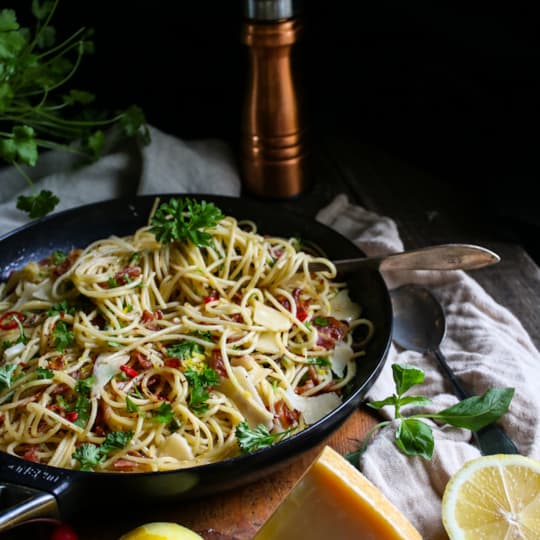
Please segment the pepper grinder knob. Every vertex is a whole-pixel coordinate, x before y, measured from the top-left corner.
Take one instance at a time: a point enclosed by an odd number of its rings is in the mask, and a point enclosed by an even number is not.
[[[242,30],[242,40],[249,50],[249,76],[242,117],[241,164],[244,187],[254,195],[273,198],[289,198],[301,194],[307,186],[304,132],[301,121],[291,59],[291,48],[298,38],[301,27],[299,19],[299,3],[291,0],[244,0],[244,22]]]

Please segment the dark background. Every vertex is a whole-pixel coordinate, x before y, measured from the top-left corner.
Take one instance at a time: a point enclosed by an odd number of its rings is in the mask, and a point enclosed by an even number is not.
[[[306,0],[303,12],[304,35],[295,49],[295,67],[311,132],[315,137],[333,134],[375,144],[452,184],[463,193],[523,235],[533,252],[540,227],[536,191],[540,170],[537,159],[540,50],[538,39],[538,19],[532,8],[534,2],[460,6],[454,3],[382,1],[368,2]],[[95,55],[86,59],[78,74],[80,85],[97,93],[103,106],[124,108],[133,103],[142,106],[151,125],[184,138],[220,137],[236,145],[239,138],[241,107],[246,78],[247,56],[240,39],[242,12],[239,0],[180,2],[158,0],[70,2],[61,0],[54,21],[58,28],[68,33],[84,25],[94,28]]]

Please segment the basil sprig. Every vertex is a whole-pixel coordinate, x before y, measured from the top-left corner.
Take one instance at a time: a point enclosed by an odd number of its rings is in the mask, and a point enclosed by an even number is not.
[[[424,372],[416,367],[400,364],[393,364],[392,369],[396,393],[382,400],[371,402],[367,405],[377,410],[387,406],[394,406],[394,416],[399,422],[394,435],[394,441],[397,447],[402,453],[412,456],[420,456],[426,459],[431,459],[434,448],[434,439],[432,429],[422,418],[428,418],[444,424],[476,431],[498,420],[508,409],[514,394],[514,388],[490,388],[482,396],[474,396],[464,399],[452,406],[435,413],[425,413],[406,416],[401,413],[401,408],[408,405],[420,406],[429,404],[431,400],[424,396],[418,395],[403,395],[414,386],[424,382]],[[345,456],[353,465],[358,465],[359,456],[365,451],[374,433],[391,423],[391,421],[384,421],[377,424],[368,432],[359,450],[350,453]]]

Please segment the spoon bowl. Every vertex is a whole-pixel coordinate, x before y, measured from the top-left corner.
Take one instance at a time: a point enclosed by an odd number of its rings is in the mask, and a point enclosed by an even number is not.
[[[434,356],[443,372],[452,385],[455,393],[461,400],[471,396],[449,365],[439,347],[446,334],[446,319],[444,311],[438,300],[427,288],[412,284],[396,288],[390,292],[393,314],[393,322],[392,339],[402,348]],[[486,455],[499,453],[512,454],[519,453],[515,445],[498,424],[493,423],[473,433],[481,452]]]

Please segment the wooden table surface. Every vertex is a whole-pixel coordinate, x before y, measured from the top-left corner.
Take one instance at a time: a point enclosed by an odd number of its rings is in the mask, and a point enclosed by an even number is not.
[[[448,242],[478,243],[492,249],[501,256],[501,262],[495,266],[474,271],[473,275],[497,301],[511,310],[521,321],[536,345],[540,346],[540,270],[533,260],[519,244],[513,234],[489,215],[489,209],[480,208],[452,184],[415,169],[375,147],[351,140],[328,139],[314,143],[313,162],[313,185],[304,195],[296,200],[276,204],[312,217],[338,193],[346,193],[351,201],[395,219],[406,249]],[[123,512],[110,523],[105,523],[89,509],[88,518],[81,523],[75,523],[80,540],[112,540],[141,523],[160,520],[175,521],[200,531],[215,531],[241,539],[249,539],[284,497],[325,443],[342,453],[356,449],[374,419],[362,406],[329,439],[277,472],[260,481],[225,493],[188,502],[183,501],[155,507],[143,502],[131,512]]]

